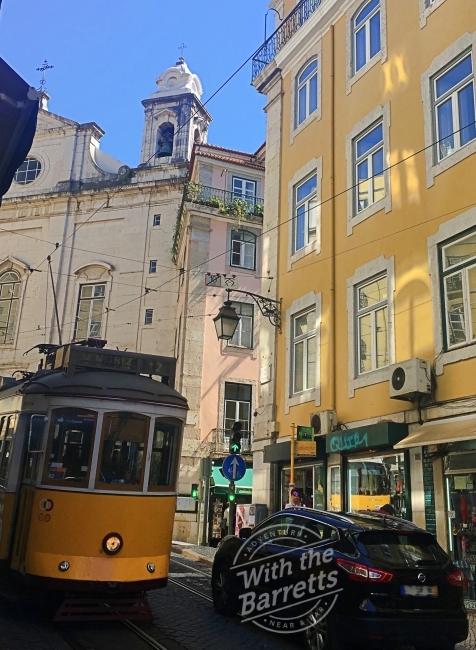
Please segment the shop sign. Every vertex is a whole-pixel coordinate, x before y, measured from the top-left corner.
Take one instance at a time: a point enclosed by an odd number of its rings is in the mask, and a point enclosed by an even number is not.
[[[312,427],[298,426],[297,427],[297,441],[306,441],[313,442],[314,438],[314,431]]]
[[[186,496],[177,496],[176,511],[179,512],[189,512],[193,513],[196,512],[197,502],[195,498]]]
[[[312,456],[316,457],[316,442],[302,441],[296,441],[296,456],[304,456],[308,457]]]
[[[387,422],[346,430],[331,433],[326,436],[326,449],[327,453],[350,453],[385,447],[391,447],[405,437],[408,432],[408,428],[406,424]]]

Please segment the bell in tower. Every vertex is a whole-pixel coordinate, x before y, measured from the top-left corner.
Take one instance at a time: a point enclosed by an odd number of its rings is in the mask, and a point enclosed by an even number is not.
[[[208,127],[212,118],[200,100],[203,90],[198,76],[190,71],[182,56],[175,65],[165,70],[156,80],[157,89],[150,97],[142,102],[145,109],[145,116],[141,156],[141,164],[151,167],[161,164],[181,164],[189,162],[194,144],[198,142],[206,142]]]

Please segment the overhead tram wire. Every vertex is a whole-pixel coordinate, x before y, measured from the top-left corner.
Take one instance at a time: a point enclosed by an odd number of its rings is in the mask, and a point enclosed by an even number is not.
[[[93,217],[107,205],[109,205],[111,199],[115,197],[126,185],[125,181],[116,188],[116,189],[101,206],[100,206],[82,223],[77,226],[71,234],[50,253],[50,256],[61,247],[78,232],[80,228],[90,221]],[[256,55],[260,48],[258,48],[236,69],[202,105],[205,107],[248,63]],[[179,127],[174,135],[178,135],[181,131],[186,126],[198,115],[199,111],[195,111],[185,123]],[[146,166],[157,154],[159,150],[157,149],[145,162],[140,165],[141,168]],[[48,255],[38,266],[38,268],[44,264],[44,262],[48,260]]]
[[[380,241],[394,235],[422,226],[426,223],[439,220],[456,212],[460,212],[476,206],[476,201],[474,203],[459,207],[447,212],[421,222],[401,229],[395,233],[391,233],[366,242],[365,243],[338,253],[335,255],[343,255],[354,251],[375,242]],[[151,289],[145,293],[138,296],[132,300],[126,302],[113,308],[109,308],[100,315],[105,315],[109,311],[116,311],[128,304],[145,296],[151,291],[158,292],[167,282],[155,289]],[[325,261],[331,259],[331,255],[315,261],[305,266],[311,266]],[[21,330],[17,333],[23,334],[40,331],[44,328],[36,328],[29,330]],[[76,320],[63,324],[66,325],[70,325],[75,324]],[[175,320],[175,318],[170,319],[162,319],[161,323],[166,320]],[[301,270],[299,269],[295,269],[289,272],[291,273],[296,270]],[[121,323],[117,323],[113,326],[121,325]],[[281,274],[277,277],[280,277],[287,274]],[[202,316],[193,316],[197,318]]]

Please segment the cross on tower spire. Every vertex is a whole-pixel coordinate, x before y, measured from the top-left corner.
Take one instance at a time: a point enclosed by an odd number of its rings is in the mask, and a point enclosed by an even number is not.
[[[188,49],[187,48],[186,44],[182,43],[178,48],[181,52],[181,57],[183,60],[183,53],[184,49]]]
[[[46,75],[45,77],[46,70],[51,69],[54,67],[48,63],[46,59],[45,59],[41,67],[39,67],[35,70],[42,72],[42,77],[40,83],[39,91],[46,91],[45,85],[46,83]]]

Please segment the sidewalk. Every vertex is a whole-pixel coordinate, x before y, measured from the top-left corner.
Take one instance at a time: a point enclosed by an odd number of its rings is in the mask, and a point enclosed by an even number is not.
[[[172,552],[182,555],[182,556],[204,564],[211,567],[213,564],[213,560],[217,549],[206,546],[202,546],[173,541],[172,544]]]

